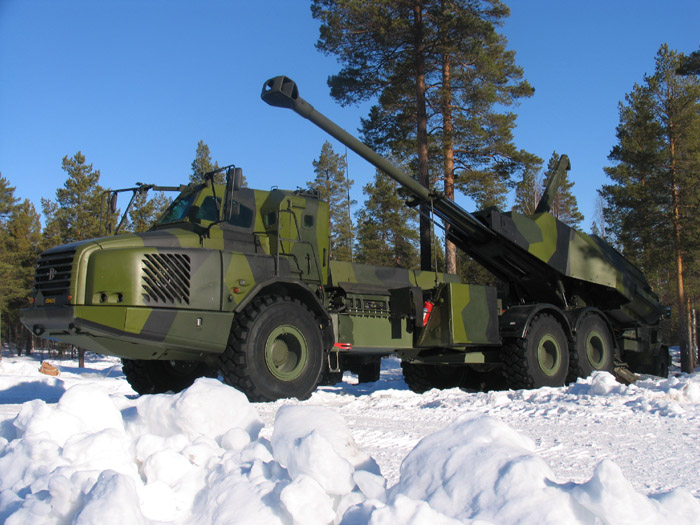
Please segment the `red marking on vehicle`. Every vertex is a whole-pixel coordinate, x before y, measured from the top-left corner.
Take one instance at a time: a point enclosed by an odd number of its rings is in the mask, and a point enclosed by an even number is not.
[[[424,304],[423,320],[423,324],[424,328],[427,325],[431,315],[434,305],[435,304],[430,301],[425,301]]]

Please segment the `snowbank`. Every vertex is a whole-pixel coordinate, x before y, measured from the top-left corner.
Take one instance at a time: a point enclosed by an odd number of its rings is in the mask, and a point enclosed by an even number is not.
[[[685,523],[697,522],[700,505],[688,492],[681,489],[650,498],[636,492],[613,462],[604,461],[599,464],[593,477],[586,483],[559,483],[545,462],[536,455],[534,443],[493,417],[468,415],[459,418],[443,430],[424,439],[405,459],[401,468],[401,479],[391,492],[391,505],[400,506],[406,497],[418,502],[425,501],[436,511],[462,522],[476,520],[497,523],[632,523],[636,524]]]
[[[283,405],[277,411],[270,439],[261,437],[262,419],[243,395],[213,379],[201,379],[180,394],[145,396],[135,399],[116,393],[108,393],[100,384],[88,382],[67,388],[54,405],[40,399],[23,403],[17,416],[0,427],[0,521],[9,525],[29,523],[64,524],[227,524],[238,523],[293,524],[343,524],[562,523],[697,523],[700,503],[684,488],[648,496],[635,490],[613,461],[601,461],[590,480],[580,483],[556,479],[532,441],[496,418],[469,411],[435,433],[421,440],[402,462],[399,481],[390,489],[376,462],[356,444],[343,418],[335,410],[307,403]],[[685,402],[699,399],[698,383],[673,379],[638,387],[621,387],[608,374],[599,374],[561,391],[580,400],[614,394],[646,411],[679,411]],[[492,393],[495,404],[505,401],[497,396],[549,396],[547,391]],[[65,387],[54,379],[40,382],[53,388]]]

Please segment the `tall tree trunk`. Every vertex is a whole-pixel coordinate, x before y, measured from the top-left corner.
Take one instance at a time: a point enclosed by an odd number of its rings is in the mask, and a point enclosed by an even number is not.
[[[686,296],[684,280],[684,267],[681,230],[680,197],[680,190],[676,170],[676,161],[675,142],[672,136],[669,142],[670,147],[671,167],[672,201],[674,244],[674,252],[676,267],[677,290],[678,302],[680,348],[681,360],[681,371],[692,374],[695,366],[691,333],[690,313],[689,302]]]
[[[454,200],[454,150],[451,88],[451,65],[449,55],[443,53],[442,60],[442,92],[441,99],[443,126],[444,186],[444,192],[447,199]],[[445,243],[445,272],[453,274],[457,274],[456,253],[456,248],[454,244],[446,238],[450,229],[450,225],[445,225],[446,236]]]
[[[425,65],[425,56],[423,26],[423,0],[416,0],[414,7],[414,57],[416,93],[416,116],[418,160],[418,182],[428,189],[429,186],[429,165],[426,100]],[[420,264],[421,270],[432,270],[432,240],[430,214],[431,210],[428,204],[420,204],[420,220],[419,224],[420,234]]]

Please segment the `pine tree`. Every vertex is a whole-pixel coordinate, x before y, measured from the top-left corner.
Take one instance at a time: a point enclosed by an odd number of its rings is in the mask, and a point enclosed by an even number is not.
[[[591,233],[598,236],[604,240],[608,240],[608,234],[607,229],[608,227],[605,216],[605,199],[599,192],[596,198],[595,204],[594,219],[591,225]]]
[[[41,202],[42,211],[45,218],[45,225],[42,231],[42,245],[43,249],[46,249],[60,245],[64,242],[60,223],[56,218],[58,211],[58,204],[54,201],[50,199],[46,199],[42,197]]]
[[[219,166],[217,162],[212,162],[209,146],[201,140],[197,143],[196,155],[191,165],[192,171],[190,175],[190,182],[199,183],[204,182],[204,177],[206,173],[219,169]],[[224,173],[217,173],[215,176],[215,183],[220,184],[224,182]]]
[[[9,217],[18,201],[14,196],[15,187],[11,187],[9,182],[0,172],[0,223],[5,222]]]
[[[42,199],[43,212],[46,219],[46,230],[45,239],[53,245],[97,237],[105,234],[105,225],[100,225],[100,218],[104,212],[103,188],[99,184],[100,170],[94,170],[92,164],[87,164],[84,155],[79,151],[72,157],[65,156],[62,160],[62,168],[68,175],[63,188],[59,188],[56,192],[56,202]]]
[[[29,350],[31,339],[30,333],[23,329],[19,319],[19,309],[28,306],[28,300],[33,283],[35,261],[41,249],[41,229],[39,217],[30,201],[26,200],[18,204],[18,200],[14,196],[14,187],[10,187],[9,181],[0,176],[0,314],[3,320],[3,331],[14,335],[12,342],[17,343],[19,349],[23,346]],[[3,340],[8,340],[6,335]]]
[[[17,200],[14,196],[15,187],[10,186],[10,181],[0,174],[0,316],[3,321],[2,329],[3,333],[8,333],[7,320],[9,311],[8,306],[10,298],[13,294],[11,288],[14,283],[12,276],[13,269],[14,270],[10,247],[10,238],[7,226],[7,223],[16,207]],[[1,335],[0,341],[7,341],[7,336]]]
[[[681,60],[681,62],[676,72],[680,75],[700,75],[700,50],[698,50],[693,52],[688,56]]]
[[[328,202],[329,206],[329,222],[328,226],[331,240],[330,253],[330,258],[339,260],[352,261],[352,250],[354,242],[354,235],[350,213],[350,207],[355,203],[349,199],[349,192],[354,182],[346,177],[346,158],[334,152],[331,143],[326,141],[323,145],[318,159],[313,161],[314,171],[317,178],[307,183],[308,187],[317,191],[321,200]]]
[[[603,187],[601,192],[607,200],[606,218],[614,235],[626,254],[633,258],[651,275],[674,267],[673,277],[663,281],[675,282],[682,369],[688,373],[694,368],[695,360],[690,332],[691,321],[691,289],[688,279],[699,250],[700,214],[700,197],[698,190],[700,186],[700,80],[692,75],[680,76],[676,74],[683,56],[671,50],[664,43],[657,54],[654,75],[644,76],[644,85],[636,85],[620,107],[620,123],[617,129],[618,144],[614,147],[609,158],[616,163],[605,170],[613,183]]]
[[[664,184],[658,174],[662,170],[664,145],[662,129],[655,117],[651,94],[647,87],[635,85],[633,91],[626,95],[624,104],[619,106],[620,122],[617,128],[618,143],[612,149],[608,159],[616,163],[604,170],[613,183],[602,187],[601,194],[606,202],[604,213],[613,241],[624,250],[624,254],[638,265],[647,275],[655,270],[657,261],[671,264],[668,250],[662,249],[665,243],[663,239],[670,239],[670,225],[665,215],[670,203]]]
[[[353,103],[377,96],[378,101],[363,124],[363,138],[374,147],[388,148],[393,155],[412,161],[419,182],[425,186],[442,179],[445,196],[453,200],[455,188],[472,197],[482,206],[502,204],[511,175],[522,168],[532,157],[512,145],[512,132],[515,116],[511,113],[500,114],[495,110],[512,104],[533,91],[514,62],[514,54],[505,49],[505,39],[494,30],[509,14],[508,8],[498,0],[476,1],[460,0],[313,0],[312,12],[322,23],[318,48],[324,52],[337,55],[344,66],[339,73],[330,78],[331,95],[343,103]],[[430,268],[430,222],[421,215],[421,268]],[[447,271],[455,270],[455,247],[447,243]],[[429,205],[420,210],[429,214]]]
[[[344,66],[338,74],[330,77],[329,82],[332,96],[344,104],[355,103],[378,96],[384,109],[400,99],[405,114],[409,113],[415,139],[417,181],[427,187],[429,183],[426,83],[426,67],[425,8],[422,1],[408,0],[313,0],[311,9],[314,18],[321,20],[320,35],[317,48],[327,54],[336,54]],[[423,215],[420,219],[421,267],[428,270],[431,265],[431,241],[429,220]],[[424,204],[422,210],[426,215],[429,210]]]
[[[25,199],[22,203],[16,206],[7,225],[8,241],[6,247],[7,251],[4,255],[10,260],[11,270],[9,277],[10,292],[7,298],[8,315],[4,316],[14,328],[13,333],[22,335],[17,342],[19,348],[24,347],[28,354],[31,349],[31,334],[23,328],[19,316],[19,309],[29,306],[29,299],[33,284],[35,262],[41,250],[41,228],[39,216],[34,207],[29,200]]]
[[[568,225],[573,227],[577,226],[584,220],[584,216],[578,209],[576,197],[573,195],[572,190],[574,183],[568,179],[568,170],[564,175],[561,181],[552,203],[550,212],[558,219]],[[542,189],[543,192],[547,180],[556,170],[560,157],[554,150],[548,162],[543,184]]]
[[[153,214],[152,214],[149,227],[152,227],[158,221],[168,208],[172,202],[174,198],[168,196],[165,192],[158,192],[152,195],[149,202],[153,203]]]
[[[543,179],[540,173],[541,165],[533,165],[523,171],[521,181],[516,185],[515,192],[515,201],[512,209],[526,215],[533,215],[542,196]]]
[[[406,206],[397,182],[380,172],[376,172],[373,182],[364,186],[363,193],[368,197],[357,216],[357,254],[356,258],[358,262],[378,265],[416,268],[419,262],[416,246],[418,235],[416,224],[416,212]]]
[[[146,192],[142,193],[137,193],[129,210],[128,215],[129,223],[125,231],[138,232],[145,232],[153,226],[164,210],[163,206],[166,206],[169,201],[162,192],[157,192],[159,193],[152,197]]]

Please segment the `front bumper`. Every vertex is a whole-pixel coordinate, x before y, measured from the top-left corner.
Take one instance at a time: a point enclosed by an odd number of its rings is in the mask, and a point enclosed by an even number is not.
[[[207,355],[223,353],[227,343],[233,317],[233,313],[189,310],[160,309],[120,306],[66,306],[34,307],[21,310],[22,323],[37,336],[72,344],[93,352],[132,359],[201,359]]]

